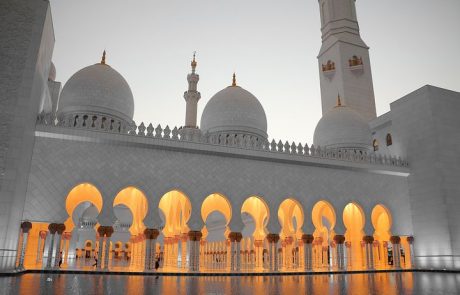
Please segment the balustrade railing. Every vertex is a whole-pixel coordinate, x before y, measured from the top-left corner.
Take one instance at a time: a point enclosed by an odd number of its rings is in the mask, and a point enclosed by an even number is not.
[[[133,136],[152,138],[170,141],[179,141],[192,142],[217,146],[224,146],[250,150],[254,150],[286,155],[310,157],[380,165],[400,167],[409,167],[408,162],[400,157],[384,155],[370,151],[357,149],[323,148],[319,146],[298,143],[278,140],[264,141],[255,136],[249,135],[227,133],[215,134],[203,134],[197,129],[184,129],[175,127],[172,129],[167,125],[164,129],[160,124],[155,127],[151,123],[146,127],[143,122],[138,125],[129,126],[125,123],[108,119],[104,120],[105,116],[91,115],[75,115],[71,118],[58,118],[45,114],[38,115],[37,124],[40,125],[94,130],[113,133],[126,134]]]

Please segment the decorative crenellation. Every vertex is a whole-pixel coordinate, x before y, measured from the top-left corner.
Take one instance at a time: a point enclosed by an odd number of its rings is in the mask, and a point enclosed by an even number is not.
[[[75,124],[68,124],[67,118],[64,119],[64,123],[57,118],[53,118],[45,116],[40,116],[36,124],[41,125],[85,129],[91,129],[106,132],[125,134],[133,136],[148,137],[162,140],[192,142],[217,146],[223,146],[249,150],[254,150],[296,156],[300,156],[320,158],[363,163],[401,167],[409,167],[408,162],[399,157],[383,155],[375,152],[357,149],[348,149],[330,148],[326,149],[319,146],[291,142],[272,139],[272,141],[268,141],[257,136],[246,134],[229,134],[225,133],[215,134],[202,134],[198,128],[191,133],[190,130],[176,127],[172,129],[167,125],[164,129],[160,124],[155,127],[151,123],[146,127],[142,121],[139,125],[125,126],[118,128],[108,128],[101,123],[101,125],[96,124],[92,127],[81,123]],[[101,122],[101,117],[96,116],[94,121]],[[78,117],[88,119],[90,115]]]
[[[57,117],[49,113],[45,113],[43,112],[37,116],[37,124],[44,125],[51,125],[63,127],[78,128],[87,129],[98,130],[116,133],[127,133],[132,127],[126,121],[114,118],[104,115],[97,114],[79,113],[75,113],[64,116]]]

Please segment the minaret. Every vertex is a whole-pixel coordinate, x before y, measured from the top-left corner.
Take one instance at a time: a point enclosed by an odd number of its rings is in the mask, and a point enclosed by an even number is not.
[[[202,95],[197,90],[197,86],[199,79],[199,75],[195,72],[197,64],[196,59],[196,53],[194,53],[192,62],[191,63],[192,72],[187,75],[188,86],[188,90],[184,94],[184,98],[186,101],[186,113],[185,124],[184,128],[197,128],[197,104]]]
[[[321,18],[322,46],[318,56],[320,76],[322,107],[323,115],[336,106],[336,95],[339,91],[346,99],[345,103],[363,116],[368,122],[376,117],[375,101],[372,78],[369,55],[369,49],[360,36],[355,7],[355,0],[319,0]]]

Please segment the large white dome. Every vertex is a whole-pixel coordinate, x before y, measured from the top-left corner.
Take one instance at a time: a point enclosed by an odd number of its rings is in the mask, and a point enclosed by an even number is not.
[[[201,131],[211,133],[245,134],[254,135],[263,139],[267,139],[267,121],[265,112],[261,104],[255,96],[246,90],[238,86],[230,86],[215,94],[206,105],[201,117]]]
[[[118,72],[108,65],[101,63],[83,68],[75,73],[67,82],[64,87],[60,96],[58,113],[62,114],[81,113],[92,113],[108,115],[128,122],[132,122],[134,111],[134,99],[130,88],[127,82]]]
[[[370,128],[367,122],[355,111],[349,107],[345,106],[336,106],[324,115],[317,124],[314,134],[314,145],[327,148],[363,149],[366,150],[370,149],[372,141]]]

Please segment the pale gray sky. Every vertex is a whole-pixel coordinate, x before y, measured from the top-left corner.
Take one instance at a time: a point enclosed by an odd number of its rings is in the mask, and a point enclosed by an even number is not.
[[[231,84],[231,74],[236,70],[238,84],[258,97],[267,114],[269,137],[311,144],[315,126],[321,115],[319,82],[316,57],[321,44],[318,0],[234,0],[230,1],[216,0],[138,0],[134,1],[108,0],[51,0],[51,4],[56,40],[53,59],[57,69],[57,80],[65,83],[72,74],[85,66],[99,62],[102,51],[107,49],[107,63],[121,73],[130,84],[135,100],[135,121],[179,127],[184,124],[185,108],[183,93],[187,88],[186,76],[190,69],[190,61],[193,51],[197,51],[198,66],[197,71],[200,75],[199,90],[203,96],[199,103],[198,119],[208,100],[219,90]],[[357,13],[363,39],[371,49],[370,53],[378,115],[389,111],[389,103],[426,84],[460,91],[460,0],[389,0],[383,1],[357,0]]]

